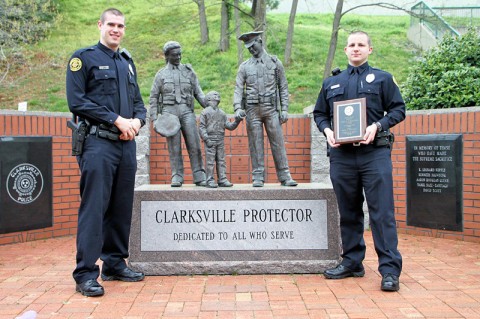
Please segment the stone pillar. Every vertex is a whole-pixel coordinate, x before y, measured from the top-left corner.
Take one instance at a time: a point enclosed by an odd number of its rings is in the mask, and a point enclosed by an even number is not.
[[[137,148],[137,170],[135,183],[135,187],[146,184],[150,183],[149,165],[150,147],[150,121],[147,117],[145,126],[140,130],[139,134],[136,138]]]
[[[313,119],[313,115],[310,110],[308,114],[311,119],[311,135],[312,133],[311,142],[311,183],[317,182],[331,184],[329,173],[329,161],[327,155],[327,146],[326,139],[322,133],[318,129]],[[307,108],[303,110],[305,112],[311,108]],[[312,112],[314,107],[311,107]]]

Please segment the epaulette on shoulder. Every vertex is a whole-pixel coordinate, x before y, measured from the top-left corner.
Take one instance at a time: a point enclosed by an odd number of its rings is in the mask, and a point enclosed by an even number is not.
[[[376,74],[384,74],[393,76],[390,72],[383,70],[379,68],[371,67],[372,70],[376,72]]]
[[[88,47],[80,49],[77,51],[77,55],[78,53],[79,55],[85,52],[90,51],[94,51],[96,47],[94,46],[90,46],[92,47]]]
[[[340,68],[337,67],[335,68],[331,71],[331,75],[333,76],[337,76],[338,75],[342,72]]]
[[[187,69],[191,71],[193,71],[193,68],[191,64],[184,64]]]
[[[278,59],[279,58],[275,55],[270,55],[270,56],[272,60],[272,61],[276,63]]]
[[[128,50],[124,48],[123,47],[120,51],[120,53],[124,58],[128,60],[132,60],[132,56]]]

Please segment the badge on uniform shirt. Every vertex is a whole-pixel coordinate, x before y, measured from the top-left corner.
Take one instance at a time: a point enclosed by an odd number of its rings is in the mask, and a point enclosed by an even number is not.
[[[375,79],[375,75],[372,73],[371,73],[367,75],[366,78],[366,82],[368,83],[372,83]]]
[[[107,66],[99,66],[99,69],[102,70],[108,70],[109,68],[108,64]]]
[[[71,59],[69,64],[71,72],[75,72],[81,69],[82,65],[82,61],[78,58],[76,57],[72,59]]]
[[[130,63],[129,66],[129,70],[132,76],[134,76],[134,72],[132,67]]]
[[[329,88],[331,89],[334,89],[340,87],[340,84],[335,84],[337,85],[333,85]]]

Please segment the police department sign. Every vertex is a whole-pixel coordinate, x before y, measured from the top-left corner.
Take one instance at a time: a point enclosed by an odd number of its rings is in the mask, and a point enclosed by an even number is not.
[[[0,137],[0,234],[51,227],[53,223],[52,163],[52,136],[19,136],[17,137]]]
[[[6,188],[9,195],[12,200],[20,204],[29,204],[36,200],[42,192],[44,184],[44,180],[41,171],[34,165],[27,163],[22,163],[13,168],[8,175],[6,183]]]

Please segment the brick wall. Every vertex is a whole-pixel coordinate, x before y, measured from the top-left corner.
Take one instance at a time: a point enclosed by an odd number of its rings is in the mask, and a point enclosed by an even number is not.
[[[310,125],[308,118],[304,116],[299,116],[291,115],[288,122],[283,125],[284,136],[286,148],[289,160],[289,165],[292,176],[297,182],[304,183],[310,182],[310,146],[311,142]],[[226,130],[225,137],[225,148],[228,179],[233,183],[244,184],[252,182],[250,158],[248,148],[248,142],[245,121],[242,121],[235,131],[230,131]],[[170,184],[171,180],[171,173],[166,138],[162,137],[151,130],[150,157],[150,180],[151,184]],[[265,160],[266,178],[265,183],[279,183],[277,178],[270,146],[267,138],[265,135],[265,149],[266,153]],[[185,183],[192,184],[193,180],[187,151],[182,139],[182,145],[185,169]]]
[[[396,140],[392,156],[394,171],[394,177],[396,216],[399,232],[404,233],[447,238],[476,242],[480,242],[480,158],[480,126],[474,123],[480,123],[480,107],[458,109],[408,112],[406,120],[394,128]],[[435,134],[452,134],[463,134],[463,194],[464,232],[425,229],[406,225],[406,135]],[[42,229],[0,235],[0,245],[75,234],[79,201],[79,173],[75,158],[70,155],[70,131],[66,127],[66,122],[69,118],[69,114],[61,113],[42,113],[7,111],[0,111],[0,136],[53,136],[53,227]],[[310,118],[306,116],[292,116],[288,122],[283,126],[289,163],[293,178],[302,183],[309,183],[311,179],[311,137]],[[229,177],[233,183],[251,183],[251,170],[248,154],[248,144],[244,121],[234,132],[227,131],[225,140]],[[166,139],[151,131],[150,150],[150,180],[152,184],[170,184],[170,172]],[[269,146],[266,139],[266,162],[267,176],[266,183],[278,183]],[[185,153],[186,183],[192,183],[191,171],[186,150]]]
[[[395,146],[392,154],[395,194],[396,218],[399,232],[403,233],[462,240],[480,243],[480,125],[474,123],[480,123],[480,107],[465,108],[440,110],[416,111],[407,112],[407,119],[395,127],[393,131],[396,136]],[[415,135],[424,135],[427,134],[463,134],[463,224],[464,228],[463,232],[429,229],[407,226],[406,221],[407,204],[406,199],[406,136]]]
[[[79,172],[75,157],[70,156],[70,151],[71,145],[70,131],[66,126],[66,121],[70,118],[70,114],[60,113],[7,112],[3,111],[0,114],[0,136],[52,136],[52,162],[53,222],[53,226],[49,228],[4,234],[0,234],[0,244],[7,244],[75,234],[77,225],[77,213],[79,205]],[[3,185],[6,181],[0,181]],[[0,206],[0,215],[2,210]]]

